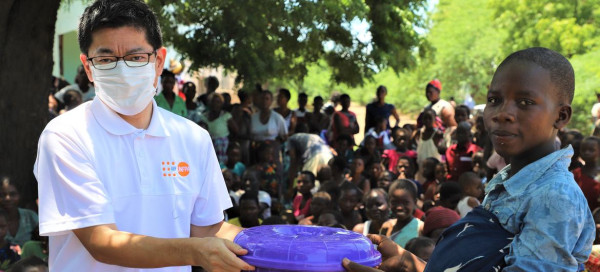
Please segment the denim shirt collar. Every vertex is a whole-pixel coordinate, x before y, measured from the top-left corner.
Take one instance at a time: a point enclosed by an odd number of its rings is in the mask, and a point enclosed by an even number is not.
[[[553,152],[523,168],[513,176],[509,178],[509,173],[511,168],[510,164],[503,168],[489,183],[484,192],[487,194],[498,186],[500,185],[504,187],[508,194],[513,195],[517,195],[521,193],[531,184],[537,181],[550,167],[556,163],[562,164],[558,167],[563,167],[567,168],[570,164],[573,153],[573,149],[570,145],[562,149]]]

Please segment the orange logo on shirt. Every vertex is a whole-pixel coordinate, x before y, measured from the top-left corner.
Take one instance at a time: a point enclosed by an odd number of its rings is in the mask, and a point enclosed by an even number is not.
[[[162,175],[164,177],[173,177],[180,176],[185,177],[189,175],[190,169],[189,165],[185,162],[179,162],[176,166],[176,163],[171,161],[164,161],[161,163]]]
[[[177,167],[178,174],[184,177],[188,175],[189,173],[189,165],[185,162],[180,162]]]

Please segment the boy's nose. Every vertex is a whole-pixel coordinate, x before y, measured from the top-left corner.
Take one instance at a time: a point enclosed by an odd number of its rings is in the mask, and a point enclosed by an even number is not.
[[[492,121],[497,122],[502,122],[500,123],[507,122],[513,122],[515,119],[511,106],[504,104],[503,106],[499,107],[497,111],[495,113],[492,118]]]

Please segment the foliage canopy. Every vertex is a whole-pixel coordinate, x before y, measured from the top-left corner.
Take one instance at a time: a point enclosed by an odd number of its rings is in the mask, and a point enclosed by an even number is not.
[[[155,11],[160,11],[159,15],[166,42],[194,63],[191,68],[222,66],[228,70],[237,72],[239,82],[262,82],[277,77],[283,77],[300,80],[307,75],[308,66],[322,59],[331,67],[331,79],[338,83],[344,83],[354,86],[362,84],[365,79],[371,79],[376,73],[389,67],[398,72],[415,64],[414,52],[423,46],[423,40],[414,29],[424,27],[424,15],[422,11],[426,0],[249,0],[245,1],[233,0],[147,0]],[[360,37],[353,29],[353,24],[368,24],[370,37]]]

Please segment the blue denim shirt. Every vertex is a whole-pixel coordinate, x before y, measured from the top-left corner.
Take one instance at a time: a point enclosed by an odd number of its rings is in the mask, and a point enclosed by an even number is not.
[[[577,271],[578,263],[584,263],[590,254],[595,235],[595,224],[584,196],[568,169],[574,151],[570,146],[554,152],[526,166],[513,176],[509,178],[510,164],[501,170],[489,183],[486,189],[486,196],[482,204],[485,209],[494,213],[504,228],[516,235],[510,247],[510,252],[505,258],[507,266],[503,271]]]

